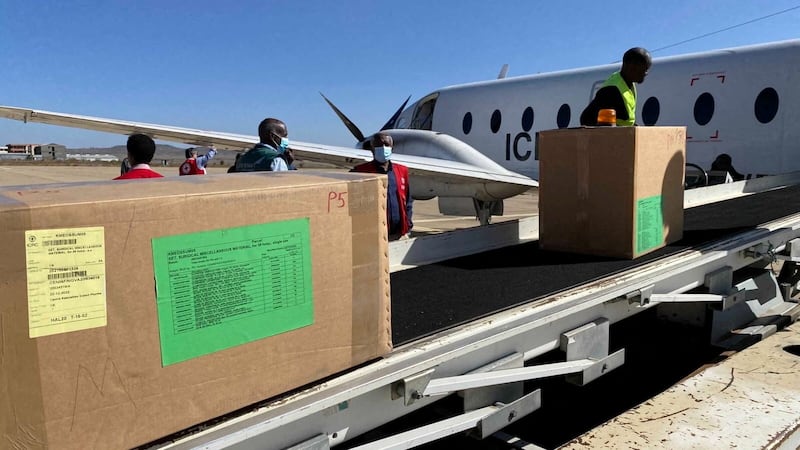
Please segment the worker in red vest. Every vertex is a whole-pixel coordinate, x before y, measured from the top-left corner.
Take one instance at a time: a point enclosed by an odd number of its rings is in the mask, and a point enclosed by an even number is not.
[[[413,227],[412,214],[413,199],[410,192],[407,167],[391,161],[393,138],[388,134],[380,132],[374,135],[371,141],[371,145],[373,152],[373,160],[369,162],[359,165],[352,169],[353,172],[379,173],[388,175],[387,212],[389,240],[396,240],[406,237]]]
[[[206,154],[199,156],[196,148],[190,148],[185,151],[186,160],[181,165],[179,168],[179,175],[203,175],[207,173],[206,168],[209,161],[215,156],[217,152],[213,145],[211,146]]]
[[[121,180],[147,178],[160,178],[164,176],[150,168],[150,164],[156,150],[156,146],[153,140],[149,136],[142,134],[133,134],[128,137],[127,144],[127,159],[131,167],[128,171],[113,179],[116,180]]]

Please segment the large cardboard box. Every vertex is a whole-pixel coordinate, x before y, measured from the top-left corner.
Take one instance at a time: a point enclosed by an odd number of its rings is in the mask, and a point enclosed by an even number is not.
[[[594,127],[540,131],[538,143],[540,163],[539,213],[540,245],[542,249],[633,259],[682,238],[683,230],[683,206],[686,134],[685,127]]]
[[[386,177],[365,174],[292,172],[221,175],[0,188],[0,337],[0,448],[104,449],[131,448],[274,396],[388,353],[391,347],[385,199]]]

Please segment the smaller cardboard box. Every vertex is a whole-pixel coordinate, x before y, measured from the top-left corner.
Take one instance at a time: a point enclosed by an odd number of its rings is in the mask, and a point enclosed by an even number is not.
[[[540,164],[539,212],[541,249],[632,259],[653,251],[682,238],[686,134],[685,127],[591,127],[540,131],[538,144]]]

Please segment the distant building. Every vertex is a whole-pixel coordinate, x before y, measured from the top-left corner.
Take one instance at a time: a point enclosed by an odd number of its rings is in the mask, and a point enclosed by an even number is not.
[[[6,148],[8,153],[21,153],[33,155],[35,147],[40,146],[40,144],[7,144]]]
[[[0,158],[7,159],[41,159],[41,144],[7,144],[5,151],[0,152]],[[36,150],[38,147],[38,155]]]
[[[106,162],[119,161],[119,158],[117,156],[109,154],[68,154],[65,156],[69,159],[72,159],[82,161],[104,161]]]
[[[54,160],[65,160],[67,156],[66,147],[63,145],[51,143],[52,144],[43,145],[34,147],[34,155],[41,155],[41,159]]]
[[[48,144],[8,144],[0,148],[0,159],[29,159],[40,160],[44,159],[51,160],[65,160],[67,155],[65,146],[59,144],[52,143]]]

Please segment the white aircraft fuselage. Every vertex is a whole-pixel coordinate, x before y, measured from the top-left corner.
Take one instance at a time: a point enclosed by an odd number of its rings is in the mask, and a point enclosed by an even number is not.
[[[719,154],[726,153],[732,157],[734,167],[744,175],[755,176],[800,170],[800,40],[788,41],[654,59],[648,77],[638,86],[636,124],[650,126],[687,126],[687,162],[696,164],[707,170]],[[474,148],[492,161],[511,171],[538,179],[539,168],[535,146],[535,133],[541,130],[579,126],[580,114],[609,75],[620,68],[620,63],[603,66],[493,80],[446,87],[425,96],[404,110],[396,122],[396,128],[430,130],[450,135]]]
[[[394,139],[394,161],[409,167],[411,195],[419,200],[439,197],[440,211],[446,214],[475,214],[482,223],[489,223],[492,214],[502,214],[502,200],[538,187],[539,167],[536,149],[536,133],[541,130],[579,126],[580,114],[609,75],[620,68],[620,63],[594,67],[471,83],[443,88],[420,98],[385,125]],[[636,123],[645,126],[687,126],[687,161],[708,171],[719,154],[730,155],[733,167],[746,177],[800,171],[800,39],[655,59],[647,77],[638,87]],[[212,145],[241,150],[250,148],[259,137],[13,107],[0,105],[0,117],[124,134],[143,132],[156,139],[199,145]],[[371,136],[365,136],[330,103],[360,143],[358,149],[294,141],[290,145],[298,158],[350,167],[371,159],[371,154],[360,148]]]

